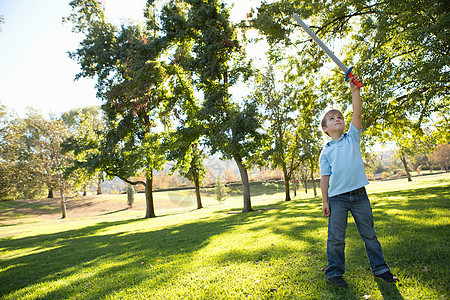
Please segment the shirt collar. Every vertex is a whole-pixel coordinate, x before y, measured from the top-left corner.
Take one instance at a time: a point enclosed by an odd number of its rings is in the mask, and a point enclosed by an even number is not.
[[[347,136],[347,132],[346,132],[344,133],[343,133],[341,137],[336,141],[337,140],[331,140],[325,144],[327,145],[325,146],[331,146],[331,145],[336,143],[338,142]]]

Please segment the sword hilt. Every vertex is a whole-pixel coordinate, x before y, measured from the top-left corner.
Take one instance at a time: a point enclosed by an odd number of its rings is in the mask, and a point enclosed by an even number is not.
[[[363,86],[361,82],[355,80],[354,77],[356,77],[352,74],[351,70],[354,68],[352,67],[350,67],[345,74],[345,81],[348,81],[350,78],[354,84],[359,88],[361,88]]]

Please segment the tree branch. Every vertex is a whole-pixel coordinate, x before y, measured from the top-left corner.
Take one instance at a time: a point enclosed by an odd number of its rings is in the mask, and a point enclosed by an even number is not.
[[[327,23],[323,26],[318,28],[316,34],[324,30],[332,24],[340,20],[349,19],[353,17],[363,15],[375,13],[376,12],[371,10],[367,11],[364,11],[372,8],[376,6],[384,4],[384,2],[380,2],[369,6],[367,6],[363,8],[358,12],[353,13],[353,14],[341,16],[334,19]],[[313,28],[317,28],[318,27],[310,26]]]
[[[108,175],[117,177],[129,184],[134,185],[142,184],[142,185],[146,186],[146,183],[143,181],[131,181],[123,177],[113,173],[107,173]]]

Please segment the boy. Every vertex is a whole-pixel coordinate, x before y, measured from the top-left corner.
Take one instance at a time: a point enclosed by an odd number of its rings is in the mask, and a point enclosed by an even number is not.
[[[391,272],[383,257],[382,250],[373,227],[373,218],[371,206],[364,187],[369,183],[365,174],[363,161],[360,149],[360,142],[362,122],[361,115],[361,101],[359,88],[350,80],[353,113],[351,124],[348,132],[344,134],[345,124],[342,113],[337,110],[332,110],[326,113],[321,124],[324,132],[333,139],[324,146],[320,156],[321,186],[323,206],[322,211],[324,216],[329,217],[328,225],[327,256],[328,265],[325,271],[325,276],[329,282],[340,287],[346,287],[347,283],[342,277],[345,271],[345,234],[349,210],[352,214],[359,233],[364,241],[366,252],[368,256],[373,276],[389,283],[394,283],[399,280]],[[356,75],[355,80],[361,81]]]

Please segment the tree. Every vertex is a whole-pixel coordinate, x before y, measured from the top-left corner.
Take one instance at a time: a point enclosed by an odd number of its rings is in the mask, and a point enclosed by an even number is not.
[[[97,152],[92,154],[86,161],[86,166],[94,171],[99,167],[110,176],[117,176],[131,185],[141,184],[145,186],[146,194],[146,218],[155,217],[152,190],[153,170],[161,170],[165,162],[163,150],[161,146],[162,140],[171,127],[170,116],[179,97],[182,97],[184,89],[180,68],[176,65],[167,63],[161,56],[164,49],[164,42],[157,35],[155,16],[146,11],[148,20],[146,29],[136,25],[124,25],[119,29],[106,21],[104,15],[104,9],[99,1],[93,0],[84,1],[75,0],[70,3],[73,13],[66,19],[74,23],[74,30],[85,34],[85,38],[80,44],[80,48],[69,55],[80,64],[82,72],[76,77],[97,77],[97,95],[105,101],[102,106],[107,122],[107,131],[104,135]],[[145,173],[145,181],[132,181],[128,179]],[[148,1],[149,6],[153,6],[153,1]]]
[[[404,122],[399,128],[391,127],[389,131],[384,132],[382,138],[384,140],[389,140],[394,142],[396,147],[395,150],[396,155],[400,160],[401,162],[408,181],[412,181],[411,175],[408,166],[409,165],[408,160],[414,161],[415,154],[427,152],[430,153],[430,150],[435,148],[435,138],[433,132],[430,132],[428,127],[417,131],[409,120],[404,120]]]
[[[172,169],[172,172],[178,170],[180,174],[190,180],[194,184],[196,196],[197,204],[197,209],[203,208],[201,199],[200,188],[205,178],[206,171],[204,167],[203,162],[205,156],[199,146],[198,142],[192,142],[187,139],[182,140],[177,139],[176,141],[181,141],[166,148],[167,150],[168,157],[177,157],[175,164]]]
[[[203,164],[205,156],[204,152],[200,147],[199,141],[202,136],[202,129],[199,125],[196,116],[200,109],[199,101],[194,95],[194,90],[192,77],[192,73],[184,70],[182,66],[178,65],[181,71],[178,78],[182,80],[183,90],[178,102],[179,110],[175,108],[175,120],[178,124],[177,128],[168,135],[163,147],[165,148],[167,161],[176,161],[171,171],[172,173],[177,171],[182,175],[194,183],[197,203],[197,209],[203,208],[201,199],[200,188],[206,175],[206,171]],[[173,62],[179,64],[186,63],[185,50],[189,47],[185,44],[177,48]]]
[[[299,178],[302,183],[303,183],[305,191],[305,193],[308,193],[308,189],[307,184],[309,176],[309,170],[310,168],[308,162],[304,161],[301,161],[299,167],[296,171],[295,173],[297,178]]]
[[[196,115],[202,134],[206,139],[202,142],[211,149],[211,154],[221,151],[223,159],[234,159],[240,172],[243,188],[243,212],[251,211],[250,188],[247,169],[252,165],[249,159],[256,150],[261,139],[260,122],[256,104],[250,101],[240,104],[233,102],[229,92],[229,87],[235,84],[242,74],[245,78],[249,76],[249,66],[246,62],[245,55],[237,40],[236,30],[229,20],[229,12],[221,1],[216,0],[208,1],[186,0],[188,1],[172,1],[165,7],[161,18],[163,22],[162,26],[167,43],[173,45],[188,41],[192,47],[188,59],[182,67],[196,76],[195,84],[203,93],[203,101],[201,109]]]
[[[38,176],[33,176],[31,172],[34,166],[34,162],[38,156],[37,152],[28,140],[33,138],[25,136],[27,126],[24,119],[15,118],[5,122],[1,132],[2,138],[2,142],[0,145],[1,182],[2,198],[5,199],[30,198],[35,198],[43,196],[43,190],[45,190],[45,183]]]
[[[298,159],[303,161],[309,168],[309,173],[314,195],[317,196],[316,185],[314,175],[318,168],[318,161],[322,145],[322,137],[323,133],[319,130],[320,125],[319,112],[324,109],[324,104],[322,101],[318,101],[317,95],[313,92],[313,85],[311,81],[307,86],[300,91],[297,97],[298,100],[299,114],[296,122],[298,125],[296,129],[296,133],[299,138],[299,144],[300,156]]]
[[[431,134],[436,144],[450,143],[450,133],[448,129],[449,127],[450,129],[450,121],[449,114],[445,111],[443,111],[436,114],[438,115],[436,119],[436,120],[433,125],[434,125],[435,130],[431,131]]]
[[[224,170],[223,179],[225,183],[232,183],[236,181],[237,181],[237,177],[231,169],[227,168]]]
[[[449,84],[448,57],[450,50],[448,45],[450,40],[446,32],[450,26],[450,22],[446,16],[450,4],[443,1],[413,2],[397,1],[393,0],[375,5],[371,8],[360,11],[369,13],[361,19],[361,29],[356,36],[354,46],[361,57],[361,63],[359,67],[368,79],[371,85],[369,97],[376,96],[385,96],[374,103],[369,103],[376,112],[373,122],[379,123],[379,119],[394,125],[406,117],[412,124],[410,128],[418,130],[437,111],[449,111],[449,105],[448,88]]]
[[[25,121],[25,130],[23,136],[25,140],[26,148],[22,161],[28,165],[28,173],[33,177],[44,183],[48,189],[48,198],[54,198],[54,191],[59,188],[60,194],[60,201],[62,214],[62,218],[66,218],[66,213],[65,192],[70,189],[73,182],[70,178],[63,178],[64,168],[68,165],[70,158],[70,154],[63,154],[61,150],[61,144],[68,135],[66,127],[62,121],[52,118],[48,121],[43,118],[43,116],[36,111],[31,111]]]
[[[407,155],[411,155],[415,153],[415,148],[417,144],[416,144],[414,140],[411,136],[411,132],[403,128],[399,131],[391,131],[391,140],[395,141],[397,147],[395,151],[402,164],[404,170],[408,181],[412,181],[411,175],[408,168]]]
[[[398,155],[392,155],[390,159],[389,170],[389,172],[393,173],[398,171],[402,169],[403,167],[403,165]]]
[[[418,127],[434,113],[443,110],[448,112],[449,54],[449,37],[446,33],[450,25],[447,15],[449,3],[441,0],[427,1],[406,1],[392,0],[379,2],[350,0],[345,2],[333,1],[319,1],[292,1],[288,4],[281,0],[270,4],[264,3],[258,11],[257,17],[252,20],[252,24],[270,37],[270,42],[282,44],[296,44],[303,49],[304,54],[318,48],[314,43],[305,43],[304,39],[295,39],[291,33],[301,29],[291,18],[293,12],[297,12],[304,19],[310,21],[311,28],[324,40],[332,42],[338,39],[350,38],[350,42],[347,53],[348,57],[344,62],[351,63],[354,56],[358,54],[357,70],[364,80],[366,96],[372,101],[365,103],[374,116],[365,120],[365,124],[374,124],[380,121],[391,123],[396,121],[395,116],[408,116]],[[325,53],[321,52],[319,57],[323,58]],[[337,74],[341,82],[341,75]],[[397,109],[401,105],[401,110]]]
[[[423,134],[415,143],[418,151],[415,151],[415,155],[411,156],[411,164],[414,169],[418,171],[419,175],[421,170],[426,168],[432,172],[433,168],[433,163],[430,159],[438,144],[443,142],[446,143],[449,139],[445,136],[449,134],[439,126],[436,123],[434,127],[428,126],[423,129]]]
[[[292,15],[295,11],[309,24],[313,31],[328,44],[341,46],[342,52],[335,53],[349,66],[356,62],[356,71],[363,79],[363,141],[373,143],[376,137],[379,141],[386,142],[393,137],[385,132],[402,132],[406,127],[414,136],[422,134],[426,124],[431,121],[440,129],[441,135],[448,137],[449,93],[450,39],[447,33],[450,27],[450,21],[447,16],[450,7],[448,1],[437,0],[431,1],[406,1],[392,0],[375,2],[371,1],[310,1],[278,1],[262,4],[257,15],[247,22],[246,26],[258,28],[265,36],[275,53],[287,53],[280,50],[295,44],[297,54],[303,61],[317,71],[329,60],[292,19]],[[342,82],[342,75],[339,71],[326,78],[327,85],[322,88],[322,98],[328,99],[330,103],[340,104],[345,110],[349,103],[348,89]],[[406,166],[406,155],[400,155],[403,159]]]
[[[367,153],[363,153],[363,156],[364,166],[368,179],[370,180],[374,179],[374,174],[380,174],[383,172],[387,171],[387,168],[384,163],[381,156],[380,158],[377,153],[371,152]]]
[[[190,160],[189,167],[184,174],[185,177],[194,182],[195,189],[197,202],[197,210],[203,207],[202,205],[200,192],[200,188],[205,177],[206,172],[204,167],[203,162],[205,156],[199,148],[197,143],[191,145],[191,152],[186,154],[190,155]]]
[[[67,137],[67,132],[66,128],[62,122],[56,119],[51,119],[48,122],[41,114],[31,109],[25,121],[25,126],[23,134],[23,138],[26,146],[24,155],[21,160],[25,160],[28,165],[28,172],[35,178],[44,183],[48,189],[48,198],[54,198],[53,192],[62,184],[61,176],[63,171],[62,167],[68,163],[68,156],[64,157],[61,151],[60,143]]]
[[[101,194],[101,184],[104,179],[103,173],[100,168],[91,173],[88,173],[89,168],[84,168],[80,162],[85,161],[88,156],[89,151],[98,151],[98,147],[93,146],[99,144],[102,134],[106,128],[105,122],[101,113],[98,107],[87,107],[80,109],[74,109],[62,114],[61,119],[66,125],[71,136],[62,143],[62,152],[71,152],[74,156],[70,165],[67,169],[65,173],[75,176],[78,185],[83,187],[83,195],[86,195],[87,186],[97,184],[97,194]]]
[[[437,148],[433,153],[430,158],[430,160],[434,163],[438,164],[442,167],[441,168],[446,170],[446,172],[449,172],[450,156],[450,144],[441,144],[437,146]]]
[[[258,98],[265,111],[264,115],[265,119],[268,123],[266,146],[262,155],[262,163],[266,165],[268,161],[272,169],[279,168],[283,171],[285,187],[285,201],[291,200],[289,184],[294,172],[298,167],[299,163],[298,157],[300,156],[299,137],[296,133],[297,125],[294,111],[296,107],[296,101],[293,87],[287,83],[284,84],[281,91],[277,88],[279,83],[275,78],[275,74],[272,64],[267,69],[267,74],[262,74],[255,91],[254,97]]]
[[[0,105],[0,198],[4,200],[11,199],[15,199],[21,197],[27,198],[30,196],[34,198],[35,189],[29,189],[31,193],[23,194],[22,184],[27,182],[27,177],[26,166],[22,164],[19,158],[22,147],[21,140],[23,129],[23,122],[8,112],[6,106]]]
[[[214,168],[210,166],[206,166],[205,168],[206,172],[205,171],[205,176],[204,180],[205,184],[210,186],[214,185],[215,181],[216,181],[216,177],[215,173]]]
[[[47,188],[48,192],[48,198],[53,198],[55,190],[59,189],[61,197],[62,218],[66,217],[66,213],[64,193],[72,187],[73,178],[63,178],[64,169],[67,165],[70,159],[70,155],[66,154],[62,154],[60,144],[67,136],[67,129],[63,122],[53,117],[48,120],[36,110],[29,109],[26,118],[20,119],[16,119],[1,130],[2,136],[2,147],[0,147],[2,174],[2,180],[5,184],[3,192],[4,196],[14,198],[20,197],[29,198],[40,197],[43,188]]]

